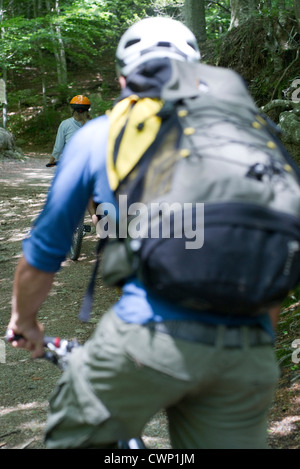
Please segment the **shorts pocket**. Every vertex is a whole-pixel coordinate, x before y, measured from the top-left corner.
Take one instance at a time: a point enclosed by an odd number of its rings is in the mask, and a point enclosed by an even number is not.
[[[92,425],[97,425],[108,419],[110,417],[110,413],[107,408],[103,405],[101,401],[94,392],[89,382],[85,377],[84,361],[82,358],[85,352],[84,348],[77,350],[73,357],[69,367],[70,373],[70,377],[73,387],[74,394],[78,404],[78,407],[83,417],[84,421]]]
[[[68,368],[59,380],[56,387],[49,400],[50,408],[46,429],[46,439],[49,448],[70,447],[77,447],[88,439],[94,428],[109,419],[110,415],[110,411],[105,407],[95,394],[88,381],[84,379],[83,349],[78,349],[72,353],[72,358]]]

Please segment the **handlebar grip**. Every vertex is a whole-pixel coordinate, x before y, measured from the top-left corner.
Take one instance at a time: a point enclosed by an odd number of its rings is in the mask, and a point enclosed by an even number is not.
[[[10,330],[7,330],[5,338],[7,342],[10,342],[17,341],[23,338],[23,336],[19,334],[15,334],[15,333],[12,329],[8,329]]]
[[[23,336],[19,334],[15,334],[15,333],[12,329],[8,329],[10,330],[7,330],[5,338],[7,342],[11,343],[11,342],[20,340],[20,339],[24,338]],[[47,348],[48,344],[51,344],[58,348],[60,346],[61,340],[61,339],[57,337],[53,337],[45,336],[44,339],[44,344]]]

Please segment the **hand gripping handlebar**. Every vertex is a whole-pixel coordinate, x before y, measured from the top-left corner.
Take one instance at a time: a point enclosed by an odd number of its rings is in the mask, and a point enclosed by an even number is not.
[[[54,337],[44,336],[44,343],[46,350],[42,358],[47,360],[51,362],[57,366],[63,371],[67,368],[68,362],[68,358],[73,349],[81,346],[76,339],[71,340],[61,339],[58,337]],[[117,449],[146,449],[146,447],[142,439],[143,438],[134,438],[127,440],[118,440],[117,445]],[[20,340],[24,336],[13,333],[15,332],[11,329],[6,332],[6,338],[7,342],[12,342]]]
[[[61,339],[59,337],[55,337],[45,336],[44,339],[45,353],[41,358],[45,359],[53,363],[63,370],[66,369],[69,355],[73,349],[79,347],[80,345],[76,339],[71,340]],[[17,341],[24,337],[21,335],[15,334],[13,330],[9,329],[6,333],[6,341],[10,343]]]

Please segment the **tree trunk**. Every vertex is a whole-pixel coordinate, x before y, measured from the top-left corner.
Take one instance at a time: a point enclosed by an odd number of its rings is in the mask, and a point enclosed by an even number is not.
[[[286,21],[286,4],[285,0],[278,0],[278,19],[280,24],[284,25]]]
[[[59,84],[62,85],[66,85],[67,83],[67,64],[66,60],[65,49],[60,26],[56,24],[56,31],[58,42],[57,55],[58,53],[58,68]],[[59,0],[56,0],[55,5],[55,9],[58,16],[60,13]]]
[[[7,69],[5,64],[3,64],[2,69],[3,81],[2,85],[2,89],[3,95],[1,100],[3,105],[2,116],[3,114],[2,122],[3,120],[3,126],[4,130],[6,128],[7,116],[7,102],[6,93],[7,73]],[[0,0],[0,23],[2,23],[3,19],[4,8],[3,5],[3,0]],[[1,30],[0,37],[3,38],[4,33],[4,29],[1,24]]]
[[[57,23],[54,28],[51,24],[51,27],[54,38],[54,55],[56,60],[57,70],[58,84],[64,86],[67,84],[67,65],[66,60],[65,49],[60,27]],[[55,0],[55,11],[58,16],[60,13],[59,0]],[[46,5],[49,12],[50,13],[52,9],[49,0],[46,0]]]
[[[300,32],[300,0],[294,0],[294,8],[295,16],[297,21],[298,29],[299,34]]]
[[[46,82],[45,77],[46,73],[44,65],[44,61],[43,50],[38,46],[39,67],[41,71],[41,81],[42,89],[43,105],[44,111],[47,107],[46,88]],[[41,1],[39,0],[34,0],[33,6],[34,12],[34,17],[36,18],[40,15],[42,15],[41,10]]]
[[[198,43],[205,42],[207,38],[206,33],[205,5],[204,0],[185,0],[184,6],[184,10],[185,22],[186,24],[191,30],[194,34],[196,38]]]
[[[231,0],[231,21],[229,29],[230,30],[241,25],[241,24],[246,22],[253,14],[257,8],[259,1],[257,0]]]
[[[7,98],[6,91],[7,75],[7,71],[5,67],[3,69],[3,103],[2,101],[3,107],[3,128],[6,129],[7,117]]]

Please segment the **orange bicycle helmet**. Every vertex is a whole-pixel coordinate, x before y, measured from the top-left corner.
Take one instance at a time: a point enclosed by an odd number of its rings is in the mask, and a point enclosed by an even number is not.
[[[82,95],[76,95],[71,99],[70,103],[69,103],[73,110],[74,110],[81,113],[85,111],[88,111],[91,105],[90,101],[89,100],[86,96]]]

